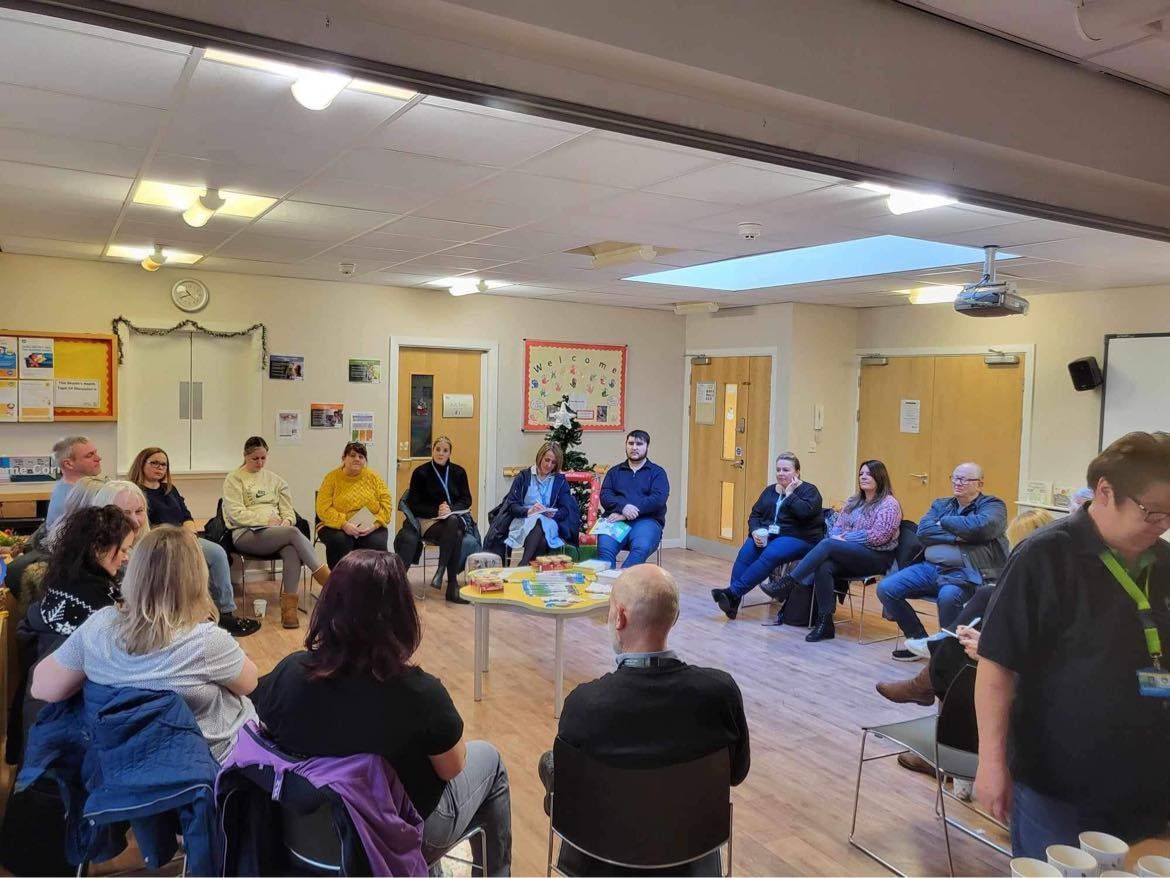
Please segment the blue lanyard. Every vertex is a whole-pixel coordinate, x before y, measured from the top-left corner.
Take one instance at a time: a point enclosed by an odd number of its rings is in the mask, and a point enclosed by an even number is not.
[[[448,506],[452,502],[448,488],[448,484],[450,473],[450,464],[447,465],[447,469],[445,475],[440,475],[438,470],[433,461],[432,461],[431,465],[434,472],[442,487],[447,498]]]
[[[785,494],[781,493],[776,503],[774,514],[774,518],[773,522],[774,524],[778,523],[778,519],[780,510],[782,505],[786,498]]]

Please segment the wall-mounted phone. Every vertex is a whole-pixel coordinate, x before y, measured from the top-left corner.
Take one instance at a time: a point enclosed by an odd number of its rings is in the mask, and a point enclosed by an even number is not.
[[[813,430],[818,431],[824,428],[824,405],[819,403],[814,405],[813,422]]]

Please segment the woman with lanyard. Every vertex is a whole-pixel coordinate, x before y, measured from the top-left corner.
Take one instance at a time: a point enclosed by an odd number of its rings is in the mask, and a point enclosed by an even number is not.
[[[750,532],[733,565],[729,587],[711,589],[712,598],[729,619],[735,619],[744,596],[768,577],[778,566],[801,559],[825,536],[825,530],[821,495],[816,486],[801,479],[799,459],[791,451],[778,455],[775,466],[776,482],[764,490],[752,509],[748,522]]]
[[[523,550],[517,567],[527,565],[536,557],[570,543],[576,544],[579,538],[580,508],[562,471],[564,452],[556,442],[544,442],[537,451],[534,465],[516,474],[508,494],[490,516],[491,525],[485,543],[485,551],[503,555],[502,546]]]
[[[419,524],[419,535],[415,536],[406,524],[395,541],[395,549],[407,568],[413,563],[419,550],[418,537],[438,545],[440,554],[437,569],[429,585],[440,589],[445,572],[447,579],[446,600],[455,603],[467,603],[458,593],[457,575],[461,572],[463,561],[461,547],[467,525],[464,517],[470,512],[473,501],[466,472],[462,467],[450,461],[453,446],[449,437],[441,436],[432,442],[432,459],[416,468],[411,476],[408,503]]]

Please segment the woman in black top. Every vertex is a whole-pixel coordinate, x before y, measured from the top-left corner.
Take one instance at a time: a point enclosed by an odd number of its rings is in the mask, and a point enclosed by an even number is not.
[[[432,443],[432,460],[414,469],[410,480],[408,505],[418,520],[418,532],[406,522],[393,542],[395,550],[407,568],[418,559],[423,539],[439,546],[438,567],[430,583],[433,588],[440,589],[445,573],[447,578],[446,600],[457,603],[468,603],[458,595],[458,576],[462,569],[462,541],[470,520],[470,511],[473,500],[465,469],[450,461],[453,445],[448,437],[440,436]]]
[[[772,571],[779,566],[803,558],[825,535],[821,495],[815,485],[801,480],[799,459],[791,452],[783,452],[776,460],[776,483],[765,489],[752,509],[748,523],[750,533],[733,564],[729,588],[711,590],[713,599],[729,619],[735,619],[743,597],[767,578]]]
[[[121,596],[116,576],[128,557],[135,535],[132,524],[120,507],[111,506],[80,508],[61,521],[53,536],[48,563],[42,583],[43,596],[39,604],[39,614],[44,624],[60,635],[69,635],[93,613],[120,600]]]
[[[381,755],[390,763],[425,822],[423,852],[429,862],[472,827],[483,827],[487,840],[488,875],[509,875],[511,855],[510,798],[507,774],[497,750],[485,741],[463,741],[463,722],[441,681],[409,662],[421,639],[420,625],[404,567],[394,554],[361,548],[346,555],[333,570],[314,609],[304,650],[285,657],[251,695],[262,723],[282,749],[302,756],[343,756],[368,753]]]
[[[172,482],[167,453],[160,447],[147,447],[140,451],[132,463],[127,478],[141,489],[147,501],[147,515],[151,526],[170,525],[184,528],[194,533],[209,570],[209,590],[220,614],[219,625],[237,637],[247,636],[260,628],[259,621],[234,616],[236,606],[231,580],[230,563],[223,546],[198,536],[198,530],[182,495]]]

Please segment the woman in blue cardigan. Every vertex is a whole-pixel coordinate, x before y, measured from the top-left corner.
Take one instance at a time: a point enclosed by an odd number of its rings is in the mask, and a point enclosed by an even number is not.
[[[562,471],[564,452],[556,442],[545,442],[537,452],[534,465],[515,476],[508,494],[490,516],[491,522],[484,549],[504,556],[504,547],[522,550],[519,566],[527,565],[535,557],[563,547],[567,543],[577,544],[579,537],[580,508]]]

